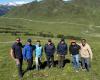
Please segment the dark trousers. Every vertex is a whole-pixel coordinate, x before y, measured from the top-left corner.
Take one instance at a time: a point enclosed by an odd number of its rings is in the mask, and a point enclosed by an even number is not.
[[[59,68],[63,68],[64,66],[65,55],[60,55],[59,53],[58,58],[58,64]]]
[[[23,59],[16,59],[16,63],[18,70],[18,74],[20,78],[23,76],[22,69]]]
[[[28,63],[27,70],[31,70],[32,68],[33,62],[33,58],[29,59],[28,58],[27,63]]]
[[[49,55],[46,56],[47,60],[47,66],[50,68],[52,65],[54,68],[54,55],[51,55],[47,56]]]
[[[82,64],[82,69],[87,69],[88,72],[90,67],[90,62],[89,58],[81,58]]]

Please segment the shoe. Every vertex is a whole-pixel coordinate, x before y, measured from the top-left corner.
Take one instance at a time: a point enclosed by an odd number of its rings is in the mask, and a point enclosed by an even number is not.
[[[82,71],[86,71],[86,69],[82,69]]]
[[[78,73],[80,71],[77,70],[74,72]]]

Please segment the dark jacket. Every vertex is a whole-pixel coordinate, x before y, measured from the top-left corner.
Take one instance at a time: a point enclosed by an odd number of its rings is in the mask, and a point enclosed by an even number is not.
[[[73,45],[70,45],[69,50],[70,54],[75,55],[79,54],[79,52],[80,46],[77,44]]]
[[[53,55],[55,52],[55,46],[52,42],[50,45],[46,44],[44,48],[46,55],[49,56]]]
[[[23,49],[22,43],[17,43],[15,42],[12,47],[12,49],[14,53],[14,58],[21,59],[23,58],[22,53],[22,47]]]
[[[57,53],[61,55],[66,55],[68,50],[67,51],[68,48],[66,43],[63,44],[59,43],[57,47]]]

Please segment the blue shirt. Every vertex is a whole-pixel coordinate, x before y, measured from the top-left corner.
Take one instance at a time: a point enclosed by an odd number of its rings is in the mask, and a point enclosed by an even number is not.
[[[35,51],[36,57],[41,57],[42,55],[42,46],[36,45],[36,47]]]
[[[24,48],[23,47],[23,52],[22,50],[24,60],[30,59],[33,58],[33,52],[35,48],[35,46],[26,44]]]

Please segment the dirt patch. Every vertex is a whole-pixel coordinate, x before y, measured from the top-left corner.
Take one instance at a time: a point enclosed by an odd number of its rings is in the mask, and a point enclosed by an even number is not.
[[[48,77],[48,74],[40,72],[36,72],[38,73],[33,73],[33,77],[44,77],[42,78],[47,77]]]

